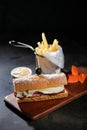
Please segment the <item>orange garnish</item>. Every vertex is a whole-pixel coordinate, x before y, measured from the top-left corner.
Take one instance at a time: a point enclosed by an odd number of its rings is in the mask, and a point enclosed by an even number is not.
[[[78,75],[78,68],[76,66],[72,65],[71,70],[72,75]]]
[[[84,82],[86,78],[86,75],[84,74],[79,74],[79,80],[81,83],[85,83]]]
[[[85,80],[87,76],[85,76],[87,75],[82,73],[78,74],[78,67],[77,67],[73,65],[72,64],[71,70],[71,74],[68,74],[68,83],[75,83],[79,81],[81,82],[79,83],[84,83]]]
[[[68,83],[74,83],[78,82],[78,75],[74,75],[70,74],[68,76]]]

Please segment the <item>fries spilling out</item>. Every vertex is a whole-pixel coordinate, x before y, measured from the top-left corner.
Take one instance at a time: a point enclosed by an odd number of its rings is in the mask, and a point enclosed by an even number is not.
[[[42,33],[42,41],[37,43],[38,47],[35,48],[35,50],[36,54],[40,55],[44,55],[42,54],[49,52],[54,52],[58,50],[58,43],[59,43],[57,39],[54,39],[53,44],[48,44],[46,37],[44,33]]]

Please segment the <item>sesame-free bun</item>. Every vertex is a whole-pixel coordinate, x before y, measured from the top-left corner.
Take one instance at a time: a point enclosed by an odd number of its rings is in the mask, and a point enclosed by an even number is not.
[[[62,73],[55,74],[51,74],[47,75],[49,74],[43,75],[35,75],[37,74],[25,77],[18,78],[13,80],[14,90],[16,92],[22,92],[28,90],[34,90],[47,88],[56,87],[63,85],[66,85],[67,83],[67,79],[65,73],[61,72]]]

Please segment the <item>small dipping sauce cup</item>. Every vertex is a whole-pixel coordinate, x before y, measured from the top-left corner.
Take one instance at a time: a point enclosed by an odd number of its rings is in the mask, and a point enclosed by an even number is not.
[[[11,74],[12,78],[17,78],[30,75],[32,74],[32,70],[30,68],[26,67],[19,67],[12,69]]]

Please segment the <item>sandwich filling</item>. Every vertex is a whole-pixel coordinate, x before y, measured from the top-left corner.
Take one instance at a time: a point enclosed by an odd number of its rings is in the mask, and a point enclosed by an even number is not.
[[[21,92],[14,92],[14,95],[18,98],[31,97],[40,96],[44,94],[44,95],[53,94],[57,94],[63,92],[64,92],[65,89],[63,84],[62,86],[54,87],[42,89],[33,90],[29,90]]]

